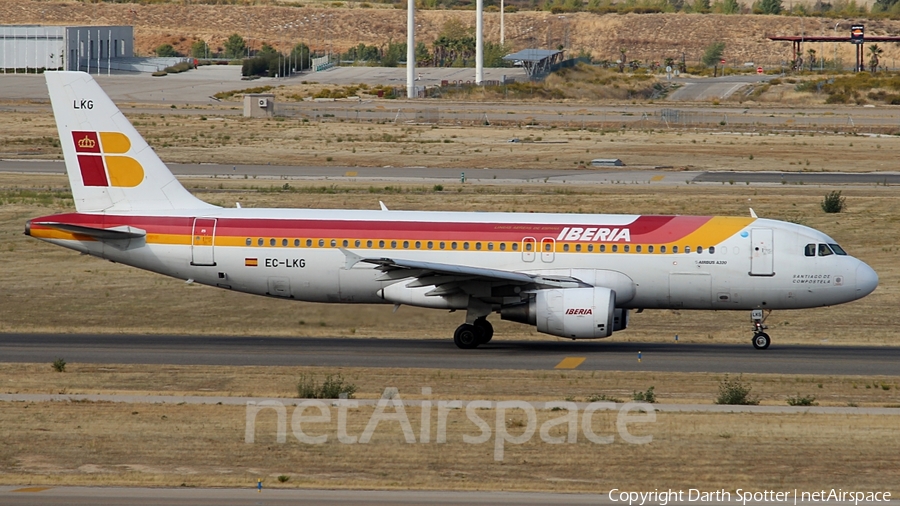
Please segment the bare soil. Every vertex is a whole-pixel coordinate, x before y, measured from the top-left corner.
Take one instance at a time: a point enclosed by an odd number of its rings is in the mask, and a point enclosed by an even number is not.
[[[303,7],[279,6],[258,2],[254,5],[205,5],[182,2],[144,4],[140,3],[79,2],[74,0],[27,0],[0,3],[0,19],[9,24],[116,25],[134,25],[137,51],[148,56],[161,44],[170,43],[186,55],[192,43],[201,39],[220,51],[229,35],[239,32],[255,49],[266,43],[283,50],[301,41],[318,50],[344,51],[361,43],[382,47],[390,40],[405,41],[406,9],[363,8],[365,3],[348,2],[335,9],[332,4],[305,2]],[[715,41],[726,42],[725,57],[729,65],[740,66],[746,62],[775,68],[792,59],[790,43],[769,41],[766,37],[772,35],[845,35],[856,20],[838,20],[826,18],[749,15],[650,14],[606,15],[575,13],[561,16],[548,12],[522,11],[505,15],[506,41],[516,50],[528,47],[553,48],[565,43],[572,53],[584,49],[598,59],[617,60],[620,48],[626,49],[628,59],[663,62],[666,57],[680,59],[683,52],[690,65],[698,62],[706,46]],[[474,11],[419,10],[417,14],[417,38],[430,46],[448,19],[456,18],[475,26]],[[866,34],[893,35],[900,32],[900,21],[866,20]],[[485,12],[484,24],[486,40],[499,41],[499,13]],[[841,44],[837,54],[848,66],[855,60],[851,44]],[[830,59],[834,56],[834,47],[814,43],[811,48]],[[887,61],[900,55],[895,47],[886,45],[883,59]],[[834,30],[836,20],[841,23],[839,33]]]

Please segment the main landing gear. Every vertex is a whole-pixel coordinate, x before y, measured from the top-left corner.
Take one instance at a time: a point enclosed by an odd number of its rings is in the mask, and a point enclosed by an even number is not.
[[[768,328],[764,323],[771,312],[770,310],[753,310],[751,313],[751,320],[753,324],[754,335],[752,339],[752,343],[755,349],[759,350],[763,350],[768,348],[771,342],[770,336],[763,331]]]
[[[474,349],[480,345],[488,343],[492,339],[493,333],[493,326],[483,317],[475,320],[473,324],[463,324],[458,327],[454,334],[454,342],[460,349]]]

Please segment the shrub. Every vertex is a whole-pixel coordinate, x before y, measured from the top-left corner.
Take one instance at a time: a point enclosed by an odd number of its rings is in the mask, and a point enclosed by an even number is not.
[[[287,482],[290,478],[289,476],[285,475],[279,475],[277,478],[279,482],[283,483]]]
[[[439,184],[435,184],[437,185],[434,185],[433,190],[436,192],[440,192],[444,190],[444,189],[443,185]]]
[[[327,375],[323,383],[320,386],[312,375],[301,374],[297,387],[299,398],[316,399],[339,399],[343,393],[348,398],[352,398],[357,389],[355,385],[347,383],[346,384],[341,374],[333,375]]]
[[[53,369],[58,372],[65,372],[66,362],[65,360],[61,358],[57,358],[52,364]]]
[[[743,383],[740,377],[731,381],[727,375],[719,385],[719,392],[715,402],[716,404],[729,405],[758,405],[759,401],[757,397],[752,397],[750,394],[752,387]]]
[[[644,392],[633,392],[633,400],[635,401],[651,403],[655,403],[656,399],[653,385]]]
[[[787,404],[791,406],[815,406],[819,404],[815,400],[815,396],[800,396],[798,393],[796,397],[787,397]]]
[[[606,395],[607,394],[592,394],[587,397],[587,402],[591,403],[600,401],[604,401],[617,403],[621,403],[622,401],[621,399]]]
[[[822,210],[826,213],[841,213],[845,208],[845,197],[841,197],[841,191],[835,190],[825,196],[821,204]]]

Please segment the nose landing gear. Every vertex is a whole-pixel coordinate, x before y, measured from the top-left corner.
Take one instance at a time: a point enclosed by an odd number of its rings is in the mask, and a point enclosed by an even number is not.
[[[768,328],[764,323],[770,314],[772,310],[753,310],[751,313],[751,320],[753,324],[754,336],[753,334],[752,343],[755,349],[762,350],[767,349],[771,342],[770,336],[763,331]]]

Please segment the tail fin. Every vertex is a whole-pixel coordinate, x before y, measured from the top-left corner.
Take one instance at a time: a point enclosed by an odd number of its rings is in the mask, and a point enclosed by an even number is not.
[[[67,171],[76,207],[79,212],[172,210],[177,209],[202,209],[215,207],[196,198],[183,187],[90,75],[83,72],[46,72],[45,76],[57,125]]]

